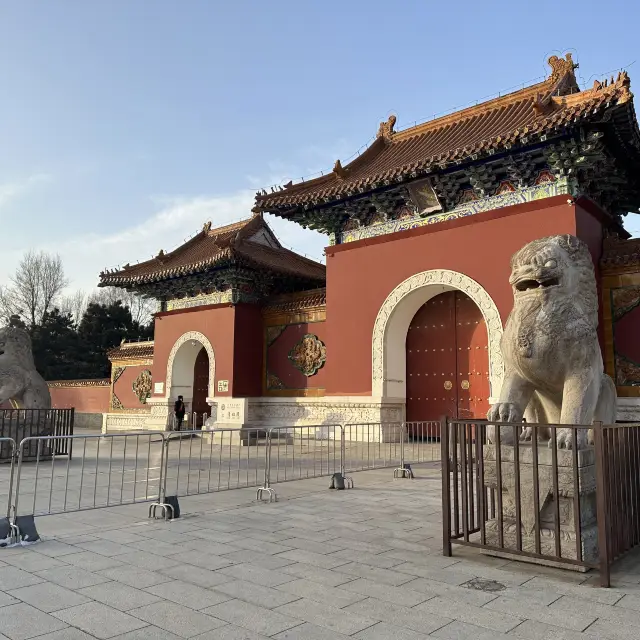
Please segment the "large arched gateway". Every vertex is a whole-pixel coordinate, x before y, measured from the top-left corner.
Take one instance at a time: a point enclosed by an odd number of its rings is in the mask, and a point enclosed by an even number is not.
[[[373,333],[372,374],[374,395],[406,399],[408,420],[435,420],[446,414],[452,417],[479,417],[502,385],[503,365],[500,344],[503,328],[497,307],[485,289],[466,275],[448,270],[432,270],[412,276],[396,287],[383,303],[376,320]]]

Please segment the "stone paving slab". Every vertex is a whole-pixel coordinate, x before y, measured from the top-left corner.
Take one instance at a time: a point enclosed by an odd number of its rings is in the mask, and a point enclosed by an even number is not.
[[[640,639],[640,554],[633,554],[615,566],[612,589],[597,588],[597,574],[581,574],[484,556],[471,549],[455,547],[453,558],[442,557],[438,471],[415,466],[415,481],[393,480],[391,470],[356,473],[356,489],[341,492],[329,491],[326,477],[277,485],[279,502],[256,504],[254,489],[242,489],[180,499],[184,517],[172,523],[148,520],[146,504],[43,517],[36,520],[43,541],[27,548],[0,549],[0,640],[175,640],[181,638],[216,640],[425,640],[632,640]]]

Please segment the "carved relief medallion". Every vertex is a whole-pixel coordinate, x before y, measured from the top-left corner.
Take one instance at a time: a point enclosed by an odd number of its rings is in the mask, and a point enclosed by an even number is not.
[[[293,348],[290,352],[288,357],[292,364],[307,377],[315,375],[324,365],[326,361],[326,346],[318,337],[312,334],[306,334],[301,339]]]
[[[141,403],[145,404],[147,400],[151,395],[152,385],[152,378],[150,370],[143,370],[134,381],[132,385],[132,390]]]

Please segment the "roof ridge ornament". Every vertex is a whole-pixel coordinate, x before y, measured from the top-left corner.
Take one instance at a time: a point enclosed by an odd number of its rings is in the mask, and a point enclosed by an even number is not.
[[[397,119],[396,115],[391,114],[386,122],[381,122],[377,134],[376,138],[382,138],[386,142],[390,142],[395,132],[394,129]]]
[[[212,227],[212,222],[210,221],[208,221],[204,223],[202,231],[204,232],[202,233],[208,234],[210,231]]]
[[[573,62],[572,55],[571,53],[566,53],[565,58],[561,58],[557,56],[553,55],[548,59],[548,63],[552,71],[550,78],[551,82],[557,82],[564,76],[568,74],[573,74],[574,70],[578,68],[578,64]]]
[[[333,172],[338,178],[342,179],[346,179],[348,175],[348,170],[343,167],[340,160],[338,159],[335,164],[333,168]]]
[[[618,104],[623,104],[633,98],[633,95],[630,90],[630,80],[627,71],[622,71],[618,73],[617,77],[611,76],[610,80],[605,79],[604,81],[595,80],[592,89],[595,92],[602,92],[608,90],[614,92],[617,97]]]

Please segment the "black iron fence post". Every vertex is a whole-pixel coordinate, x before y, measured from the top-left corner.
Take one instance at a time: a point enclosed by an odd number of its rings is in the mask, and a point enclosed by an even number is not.
[[[448,418],[442,417],[440,425],[441,459],[442,481],[442,510],[443,532],[443,556],[452,557],[451,530],[451,516],[450,493],[450,472],[451,464],[449,446],[449,429]]]
[[[596,460],[596,500],[598,531],[599,561],[600,583],[602,587],[610,587],[609,539],[608,530],[607,496],[606,495],[607,488],[606,479],[606,460],[604,452],[604,434],[602,422],[598,422],[593,424],[593,429]]]

